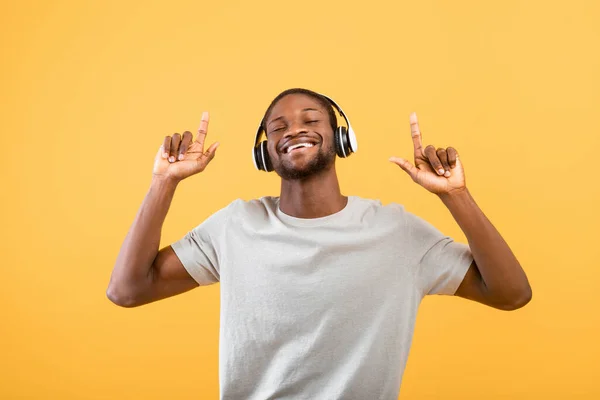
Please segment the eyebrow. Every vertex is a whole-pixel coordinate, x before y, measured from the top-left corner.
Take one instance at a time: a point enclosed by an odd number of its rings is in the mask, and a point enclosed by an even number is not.
[[[312,111],[316,111],[322,113],[323,113],[321,110],[313,108],[305,108],[301,110],[303,111],[301,112]],[[272,119],[269,123],[268,121],[267,126],[276,121],[284,118],[284,116],[279,116],[279,117]]]
[[[318,109],[312,108],[304,108],[302,111],[302,112],[307,111],[317,111],[322,113],[322,111]]]

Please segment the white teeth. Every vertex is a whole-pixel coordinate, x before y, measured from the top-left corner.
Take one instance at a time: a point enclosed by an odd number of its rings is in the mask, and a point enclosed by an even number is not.
[[[301,143],[290,146],[286,149],[286,153],[288,153],[293,150],[297,148],[304,147],[313,147],[313,144],[311,143]]]

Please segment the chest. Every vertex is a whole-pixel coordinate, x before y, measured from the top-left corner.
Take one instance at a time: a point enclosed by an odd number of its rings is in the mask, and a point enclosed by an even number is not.
[[[403,249],[401,237],[394,237],[384,230],[359,228],[353,229],[346,227],[342,229],[277,229],[251,230],[237,229],[229,234],[226,241],[227,247],[222,250],[221,276],[222,306],[246,310],[249,316],[256,314],[257,318],[268,319],[272,316],[281,324],[282,316],[288,316],[295,321],[309,321],[317,315],[333,315],[339,319],[350,318],[358,312],[363,313],[376,312],[388,304],[402,301],[402,296],[413,296],[415,260]]]

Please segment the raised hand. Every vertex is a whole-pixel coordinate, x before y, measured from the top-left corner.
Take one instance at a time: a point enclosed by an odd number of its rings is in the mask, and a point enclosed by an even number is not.
[[[417,183],[429,191],[438,195],[449,194],[453,192],[462,190],[466,187],[464,171],[456,150],[452,147],[436,149],[434,146],[430,145],[423,149],[422,144],[422,138],[416,114],[412,113],[410,117],[411,134],[414,147],[414,165],[405,159],[398,157],[391,157],[390,161],[398,165]]]
[[[203,171],[214,156],[219,143],[214,143],[204,152],[204,144],[207,133],[209,118],[209,112],[203,112],[198,133],[195,141],[192,141],[192,133],[188,131],[183,132],[183,136],[178,133],[176,133],[171,136],[166,136],[155,158],[153,173],[154,175],[168,178],[180,181],[190,176]]]

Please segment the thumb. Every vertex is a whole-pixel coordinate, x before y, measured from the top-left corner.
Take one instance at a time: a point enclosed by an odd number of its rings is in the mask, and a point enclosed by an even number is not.
[[[392,157],[388,160],[396,164],[407,173],[408,173],[413,180],[415,180],[417,176],[418,170],[408,161],[402,158],[398,157]]]
[[[217,149],[220,145],[220,143],[218,142],[214,142],[209,148],[206,152],[211,161],[213,159]]]
[[[219,142],[216,142],[212,144],[198,160],[198,165],[201,172],[207,166],[214,157],[216,153],[216,151],[220,144]]]

